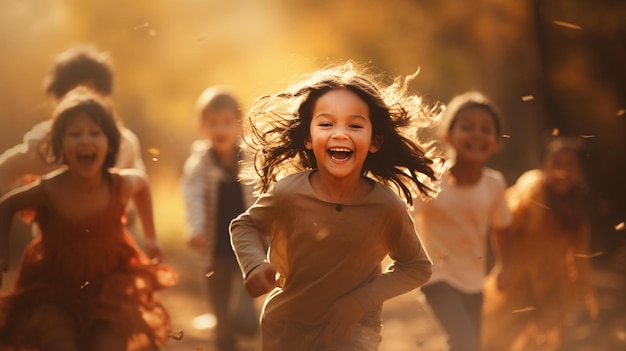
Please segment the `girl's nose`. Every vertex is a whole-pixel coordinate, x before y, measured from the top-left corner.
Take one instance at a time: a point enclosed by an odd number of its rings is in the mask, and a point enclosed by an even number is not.
[[[346,138],[347,136],[346,128],[339,126],[335,128],[333,133],[333,137],[338,138]]]

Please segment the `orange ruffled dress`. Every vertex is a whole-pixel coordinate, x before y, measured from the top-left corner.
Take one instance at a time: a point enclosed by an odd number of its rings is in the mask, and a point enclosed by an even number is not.
[[[515,185],[507,190],[507,199],[513,215],[513,222],[508,240],[510,245],[509,256],[508,283],[504,289],[498,289],[496,281],[497,271],[492,271],[486,279],[484,289],[482,348],[484,351],[559,350],[562,340],[562,332],[569,318],[577,314],[586,305],[592,317],[597,311],[591,279],[591,269],[588,253],[589,225],[583,217],[581,225],[574,229],[565,229],[547,204],[546,192],[543,183],[543,173],[539,170],[531,170],[522,175]]]
[[[123,221],[125,206],[121,197],[121,177],[117,174],[111,174],[112,194],[109,206],[101,212],[80,220],[65,218],[52,207],[46,189],[46,179],[38,185],[44,205],[36,209],[36,220],[42,232],[25,248],[12,291],[0,299],[0,350],[39,349],[41,330],[51,330],[53,326],[42,325],[42,321],[54,321],[54,316],[49,315],[50,306],[65,311],[75,323],[80,350],[88,349],[91,329],[96,324],[105,323],[126,334],[128,339],[128,350],[156,350],[166,342],[170,333],[170,322],[168,314],[157,298],[155,291],[176,284],[177,274],[168,266],[152,263],[125,229]]]

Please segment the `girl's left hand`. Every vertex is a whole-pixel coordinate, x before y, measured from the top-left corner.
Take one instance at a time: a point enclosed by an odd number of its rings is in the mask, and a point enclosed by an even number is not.
[[[153,240],[146,240],[144,244],[145,244],[146,250],[147,255],[156,263],[160,263],[161,262],[163,257],[163,253],[161,248],[156,241],[157,240],[151,239]]]
[[[325,343],[330,346],[340,345],[350,341],[353,336],[356,327],[362,318],[364,313],[364,312],[359,302],[351,295],[347,295],[335,302],[330,309],[321,320],[327,324],[322,336]]]

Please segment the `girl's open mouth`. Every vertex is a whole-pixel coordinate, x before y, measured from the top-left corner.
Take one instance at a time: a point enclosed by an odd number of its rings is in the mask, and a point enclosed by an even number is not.
[[[90,164],[96,161],[96,154],[94,153],[89,153],[87,154],[78,154],[77,156],[77,160],[81,163],[86,164]]]
[[[341,160],[341,161],[349,159],[353,153],[353,151],[349,149],[345,148],[330,148],[328,152],[331,158],[335,160]]]

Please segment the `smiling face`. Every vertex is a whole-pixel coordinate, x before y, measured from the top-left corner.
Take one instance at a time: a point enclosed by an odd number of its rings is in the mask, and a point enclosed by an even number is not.
[[[497,148],[498,138],[495,118],[490,112],[483,108],[479,107],[468,107],[458,112],[453,124],[445,137],[446,141],[455,149],[457,162],[470,163],[479,165],[483,164],[490,158]]]
[[[110,150],[109,145],[109,140],[101,127],[86,112],[81,112],[76,115],[68,118],[66,126],[62,138],[62,148],[63,158],[70,170],[84,176],[88,176],[101,173],[105,159]]]
[[[571,149],[561,149],[553,152],[546,160],[544,167],[546,185],[557,195],[565,195],[570,192],[573,188],[581,183],[582,179],[582,173],[581,164],[577,152]]]
[[[329,175],[336,178],[342,178],[352,176],[356,178],[360,177],[365,160],[369,152],[375,153],[380,147],[371,141],[373,132],[368,104],[352,91],[345,89],[333,89],[318,98],[314,105],[310,127],[310,134],[305,143],[305,147],[314,153],[320,174]]]
[[[230,108],[222,108],[215,110],[209,110],[204,113],[201,123],[199,127],[200,131],[207,139],[211,141],[213,149],[219,154],[227,155],[234,150],[240,137],[241,124],[238,117],[238,111]]]

